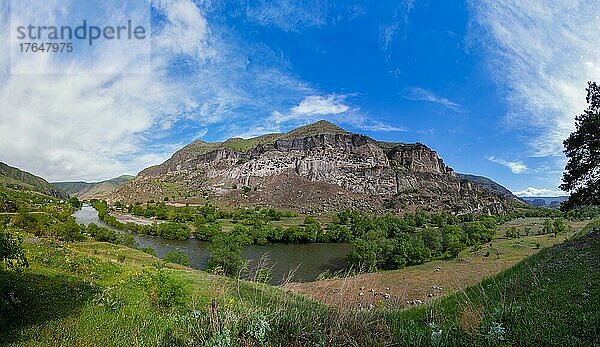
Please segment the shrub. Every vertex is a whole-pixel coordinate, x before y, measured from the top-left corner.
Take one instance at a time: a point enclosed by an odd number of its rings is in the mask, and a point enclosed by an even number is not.
[[[165,261],[178,264],[185,266],[189,266],[190,264],[190,260],[188,256],[183,252],[179,250],[175,250],[168,252],[164,259]]]
[[[15,268],[28,267],[28,262],[26,258],[25,251],[22,246],[22,239],[14,234],[10,231],[0,227],[0,258],[6,267],[11,268]]]
[[[222,234],[214,237],[208,249],[211,254],[211,257],[208,261],[207,270],[212,271],[220,269],[226,275],[232,277],[236,276],[245,265],[246,261],[240,257],[241,247],[241,241],[235,234]]]
[[[189,288],[183,280],[170,273],[164,269],[159,269],[147,274],[146,285],[148,289],[150,301],[153,304],[157,306],[166,308],[185,304],[189,295]]]
[[[102,242],[117,243],[119,236],[115,231],[110,229],[98,226],[92,223],[87,226],[86,230],[88,234],[98,241]]]
[[[73,218],[69,218],[66,222],[62,223],[57,223],[52,226],[51,231],[53,235],[62,240],[67,241],[81,241],[85,239],[85,235],[83,235],[82,230],[83,228],[78,224],[76,222]]]
[[[144,252],[151,255],[155,256],[156,254],[155,249],[149,246],[141,250]]]
[[[162,238],[176,240],[185,240],[190,237],[190,233],[189,229],[186,225],[178,223],[162,223],[158,225],[158,233]]]
[[[82,207],[83,203],[76,197],[72,197],[67,200],[67,203],[73,207],[74,208],[79,209]]]
[[[133,248],[138,246],[138,244],[137,242],[132,235],[126,234],[121,234],[119,238],[118,243],[125,246]]]
[[[511,227],[505,231],[505,236],[510,239],[511,238],[519,238],[520,236],[519,232],[517,231],[516,227]]]

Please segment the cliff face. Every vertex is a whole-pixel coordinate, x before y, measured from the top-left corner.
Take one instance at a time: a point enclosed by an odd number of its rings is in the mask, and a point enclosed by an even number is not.
[[[261,143],[246,151],[241,151],[221,145],[191,145],[179,151],[163,164],[142,171],[136,179],[117,190],[112,199],[129,202],[168,197],[177,200],[196,197],[215,199],[224,204],[241,205],[265,204],[283,208],[322,211],[350,208],[369,210],[389,209],[398,212],[419,208],[435,211],[449,211],[455,213],[496,213],[509,209],[507,200],[474,184],[458,179],[451,168],[447,167],[436,152],[421,144],[382,144],[364,135],[345,133],[313,133],[302,131],[303,137],[291,137],[283,134],[268,144]]]

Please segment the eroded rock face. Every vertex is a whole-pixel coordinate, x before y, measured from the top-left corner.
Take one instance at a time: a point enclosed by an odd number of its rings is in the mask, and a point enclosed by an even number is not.
[[[176,153],[163,164],[143,170],[136,179],[115,192],[111,200],[138,201],[135,193],[143,190],[158,198],[162,195],[175,194],[166,190],[163,186],[177,185],[181,188],[180,196],[212,196],[224,202],[230,201],[239,204],[268,203],[272,201],[275,207],[291,208],[282,192],[291,195],[297,194],[297,190],[304,190],[297,197],[296,206],[300,209],[324,210],[345,208],[356,208],[376,210],[386,207],[398,212],[417,208],[458,213],[496,213],[505,211],[509,206],[506,200],[469,182],[459,180],[454,173],[433,150],[422,144],[388,144],[384,146],[370,138],[359,134],[319,134],[300,138],[278,139],[269,145],[258,145],[245,152],[218,146],[203,151],[191,150],[187,147]],[[240,188],[250,187],[241,195]],[[359,201],[367,199],[370,203],[364,204]],[[138,194],[146,199],[148,194]]]

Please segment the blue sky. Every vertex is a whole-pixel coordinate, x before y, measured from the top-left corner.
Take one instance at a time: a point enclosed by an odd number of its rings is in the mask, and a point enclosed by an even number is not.
[[[523,195],[556,195],[565,161],[560,143],[573,129],[575,116],[585,108],[585,82],[600,79],[600,52],[596,42],[600,32],[600,3],[587,1],[439,1],[417,0],[370,2],[292,0],[220,2],[216,1],[164,0],[142,3],[139,11],[150,10],[152,30],[151,52],[100,42],[94,51],[79,50],[67,59],[50,56],[11,61],[4,52],[0,57],[0,159],[53,180],[95,180],[136,172],[149,165],[160,163],[177,149],[194,140],[217,141],[234,136],[246,137],[283,131],[324,118],[347,128],[382,140],[425,143],[436,150],[455,171],[487,176]],[[68,11],[77,0],[45,1],[35,13],[9,12],[8,0],[0,0],[3,26],[20,21],[46,21],[57,14],[76,22],[82,14]],[[11,73],[16,64],[25,69],[61,67],[61,74]],[[151,73],[131,73],[145,54],[151,54]],[[119,1],[101,3],[118,13]],[[115,20],[108,8],[100,22]],[[94,13],[94,0],[87,1],[89,13]],[[88,73],[109,66],[108,72]],[[13,45],[12,37],[0,45]],[[136,18],[133,8],[127,14]]]

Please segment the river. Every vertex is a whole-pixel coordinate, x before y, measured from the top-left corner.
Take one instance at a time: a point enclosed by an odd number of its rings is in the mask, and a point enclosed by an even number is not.
[[[266,267],[271,269],[270,284],[278,285],[286,281],[301,282],[312,281],[321,273],[327,270],[333,272],[343,269],[346,265],[345,257],[350,248],[349,244],[319,243],[311,244],[283,244],[253,245],[244,247],[241,254],[248,262],[248,274],[257,268],[257,263],[262,263],[261,259],[266,259],[267,263]],[[187,254],[190,259],[191,267],[198,269],[204,269],[210,256],[207,248],[209,243],[192,239],[181,241],[164,239],[154,236],[131,233],[141,248],[152,247],[155,251],[157,256],[163,258],[168,252],[177,249]],[[109,228],[105,223],[99,220],[97,211],[89,205],[84,205],[81,209],[73,214],[78,223],[87,225],[92,223]]]

